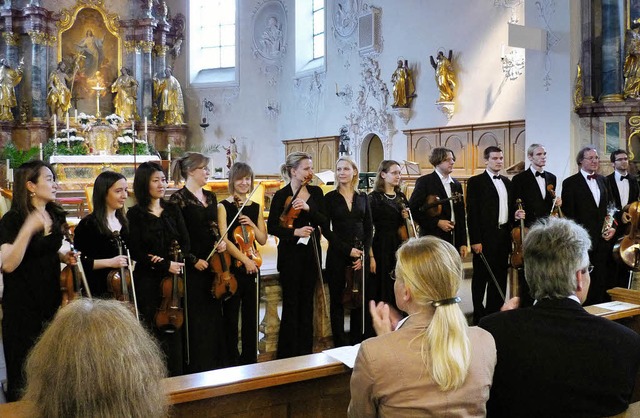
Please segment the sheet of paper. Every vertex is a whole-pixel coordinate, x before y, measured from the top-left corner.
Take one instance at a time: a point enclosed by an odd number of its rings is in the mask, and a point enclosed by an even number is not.
[[[607,309],[613,311],[621,311],[629,309],[631,309],[639,307],[639,305],[618,301],[614,301],[610,302],[593,305],[600,308]]]
[[[325,184],[334,184],[335,179],[335,175],[333,171],[329,170],[328,170],[318,173],[314,173],[316,177],[317,177]]]
[[[325,350],[323,352],[333,358],[343,363],[350,368],[353,368],[358,351],[360,347],[360,344],[352,346],[346,346]]]

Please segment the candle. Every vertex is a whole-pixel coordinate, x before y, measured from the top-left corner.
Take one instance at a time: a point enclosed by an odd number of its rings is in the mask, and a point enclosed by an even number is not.
[[[58,115],[54,114],[53,119],[54,136],[54,140],[57,136],[57,116]]]
[[[168,166],[167,174],[168,176],[167,182],[170,182],[171,180],[171,144],[168,144],[167,150]]]
[[[337,82],[335,83],[336,87],[336,95],[340,94],[339,93],[338,83]]]
[[[503,43],[502,45],[501,54],[501,58],[504,58],[505,56],[505,47]]]
[[[42,160],[43,160],[43,146],[41,142],[39,145],[39,159]]]
[[[66,115],[66,129],[69,130],[69,113],[67,110]]]
[[[144,132],[145,136],[147,135],[148,131],[148,121],[146,115],[144,118]]]
[[[131,121],[131,124],[132,136],[135,137],[135,122],[133,118]]]
[[[15,182],[14,181],[13,173],[13,169],[9,169],[8,172],[8,181],[11,183]]]

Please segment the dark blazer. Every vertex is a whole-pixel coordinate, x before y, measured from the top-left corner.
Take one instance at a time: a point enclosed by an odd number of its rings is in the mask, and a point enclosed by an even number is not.
[[[516,201],[518,198],[522,200],[523,208],[526,213],[525,224],[527,227],[533,224],[537,219],[549,216],[553,203],[553,199],[550,192],[547,189],[544,200],[534,174],[529,167],[528,169],[514,176],[512,180],[512,188],[513,192],[510,196],[511,200],[510,204],[511,212],[515,212],[517,208]],[[551,184],[555,192],[556,186],[556,176],[546,171],[543,173],[545,182],[545,189]]]
[[[607,207],[610,199],[604,176],[598,175],[596,179],[600,190],[600,201],[597,206],[594,200],[591,191],[581,171],[567,178],[563,182],[562,195],[562,210],[566,217],[572,219],[586,228],[591,238],[594,251],[600,241],[605,242],[601,239],[603,222],[607,213]]]
[[[471,244],[486,243],[495,239],[494,233],[498,227],[499,203],[499,195],[491,177],[484,171],[480,174],[469,178],[467,185],[467,210],[469,234]],[[511,181],[504,176],[500,176],[505,185],[508,195],[511,195]],[[513,213],[510,210],[509,218],[511,221]]]
[[[609,190],[611,194],[611,199],[615,202],[617,209],[622,209],[621,200],[619,191],[615,177],[615,172],[607,176],[606,179]],[[628,204],[637,201],[640,193],[640,188],[637,177],[629,175],[628,181],[629,183],[629,195]]]
[[[451,220],[451,206],[448,201],[442,205],[442,210],[441,214],[435,217],[430,216],[422,208],[428,195],[436,195],[441,199],[445,199],[448,197],[438,173],[435,171],[419,178],[417,180],[409,201],[409,205],[414,221],[417,222],[421,229],[420,235],[433,235],[445,240],[451,242],[451,233],[445,232],[437,226],[438,220]],[[454,227],[456,248],[466,244],[465,212],[464,201],[461,200],[453,203],[456,227]],[[453,179],[451,186],[452,195],[456,193],[463,194],[462,186],[459,181]]]
[[[501,312],[482,318],[479,325],[491,333],[496,341],[497,360],[490,397],[487,406],[487,417],[599,417],[616,415],[627,408],[634,386],[640,362],[640,336],[632,330],[612,321],[589,314],[575,300],[567,299],[542,299],[533,307]]]

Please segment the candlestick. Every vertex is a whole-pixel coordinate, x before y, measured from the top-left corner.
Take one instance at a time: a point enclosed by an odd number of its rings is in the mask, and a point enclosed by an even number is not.
[[[335,83],[336,87],[336,95],[340,94],[339,93],[338,83],[337,82]]]
[[[41,142],[39,145],[39,159],[42,160],[43,160],[43,146]]]

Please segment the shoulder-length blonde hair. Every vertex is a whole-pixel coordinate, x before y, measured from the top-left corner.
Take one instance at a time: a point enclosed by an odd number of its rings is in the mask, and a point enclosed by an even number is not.
[[[359,171],[357,166],[355,162],[351,158],[346,156],[341,156],[336,162],[336,170],[334,174],[334,183],[337,190],[339,186],[337,167],[340,162],[344,161],[350,164],[353,170],[354,174],[350,185],[353,191],[358,192],[357,188],[359,180]]]
[[[162,352],[153,338],[143,327],[128,308],[118,301],[94,299],[79,299],[62,308],[40,338],[29,355],[26,364],[26,392],[24,398],[32,404],[34,416],[43,418],[96,417],[166,417],[168,408],[167,403],[160,381],[167,375]]]
[[[397,250],[396,274],[399,280],[403,280],[412,297],[414,302],[425,309],[433,309],[433,301],[456,298],[464,272],[461,259],[455,248],[447,242],[432,236],[409,240]],[[467,321],[457,302],[436,307],[431,323],[417,338],[421,338],[421,353],[423,361],[434,381],[444,391],[459,388],[465,381],[470,363],[471,348],[467,330]]]

